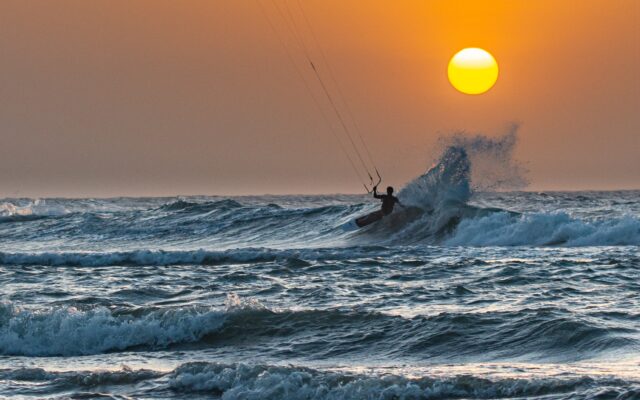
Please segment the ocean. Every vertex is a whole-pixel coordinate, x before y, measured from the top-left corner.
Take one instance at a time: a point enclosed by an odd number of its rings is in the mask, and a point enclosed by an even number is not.
[[[352,220],[379,207],[379,201],[360,195],[70,199],[2,199],[0,205],[0,398],[39,398],[402,399],[536,398],[541,399],[640,399],[640,191],[575,192],[480,191],[474,188],[465,150],[451,146],[433,169],[404,186],[398,195],[404,205],[379,222],[355,230]]]

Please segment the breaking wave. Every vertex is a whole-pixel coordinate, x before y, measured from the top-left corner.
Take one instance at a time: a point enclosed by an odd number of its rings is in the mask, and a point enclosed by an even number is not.
[[[207,202],[192,202],[185,200],[179,200],[162,206],[158,209],[165,211],[196,212],[206,212],[214,210],[228,210],[242,207],[242,204],[232,199]]]
[[[68,213],[68,210],[60,206],[47,204],[46,200],[36,199],[25,204],[21,204],[17,202],[4,202],[0,204],[0,222],[23,221],[40,219],[41,218],[62,216]]]
[[[67,307],[33,310],[16,308],[11,305],[3,304],[0,308],[0,353],[7,355],[44,356],[94,354],[127,349],[142,346],[148,348],[164,348],[172,344],[196,341],[208,332],[214,331],[223,325],[225,316],[222,312],[183,308],[179,309],[147,310],[139,314],[131,310],[127,312],[118,312],[102,307],[87,310],[83,310],[73,307]]]
[[[292,262],[319,259],[336,259],[353,257],[367,249],[365,248],[354,248],[353,253],[339,254],[329,250],[319,249],[282,250],[263,248],[243,248],[219,251],[201,250],[178,250],[174,251],[154,250],[140,250],[120,252],[72,252],[10,253],[0,252],[0,264],[7,265],[71,266],[81,266],[85,267],[100,266],[149,266],[241,264],[280,261]]]
[[[202,347],[249,344],[259,341],[265,346],[264,354],[279,354],[284,351],[293,351],[299,357],[322,359],[363,355],[373,352],[395,359],[495,360],[531,358],[535,360],[553,360],[572,361],[592,357],[600,352],[639,347],[634,332],[612,326],[600,326],[591,321],[577,319],[561,310],[543,309],[526,309],[518,312],[450,313],[409,318],[381,313],[338,309],[318,310],[271,310],[257,302],[230,295],[225,309],[201,308],[167,308],[111,309],[100,307],[85,309],[78,307],[54,307],[43,309],[21,309],[10,304],[0,305],[0,354],[9,355],[43,356],[96,354],[130,349],[159,350],[190,343]]]
[[[204,363],[186,363],[171,373],[169,387],[178,392],[191,393],[195,392],[208,393],[227,399],[245,399],[249,398],[272,399],[434,399],[461,398],[515,398],[556,395],[553,398],[569,398],[582,391],[584,398],[598,398],[598,392],[592,388],[610,386],[611,395],[617,395],[621,398],[630,398],[639,394],[639,385],[616,379],[594,379],[589,377],[532,379],[489,379],[467,375],[447,377],[428,377],[410,378],[398,375],[368,375],[346,372],[322,371],[309,368],[286,366]]]
[[[631,216],[607,220],[587,221],[573,218],[565,213],[534,214],[516,215],[504,212],[496,212],[488,215],[462,220],[452,235],[443,242],[448,245],[502,246],[537,245],[547,246],[554,245],[577,246],[605,246],[640,245],[640,219]]]
[[[441,141],[447,144],[437,164],[409,183],[397,195],[408,208],[400,208],[390,216],[364,230],[364,238],[372,237],[387,244],[439,244],[457,246],[514,246],[518,245],[547,246],[587,246],[640,245],[640,219],[632,215],[614,218],[579,219],[561,211],[549,213],[519,213],[497,208],[481,208],[469,204],[475,190],[519,187],[525,184],[524,171],[511,157],[516,141],[516,125],[508,134],[495,140],[482,136],[467,136],[458,134]]]
[[[271,260],[281,255],[257,248],[309,248],[382,245],[509,246],[603,246],[640,244],[640,222],[635,199],[623,196],[617,204],[619,210],[630,209],[627,215],[609,215],[606,207],[596,208],[593,215],[575,215],[561,203],[550,209],[541,201],[537,201],[541,208],[512,211],[509,206],[491,208],[474,202],[483,190],[502,190],[519,188],[526,184],[525,171],[513,158],[517,128],[515,124],[506,135],[497,138],[459,133],[442,139],[440,157],[433,167],[404,186],[398,195],[405,207],[397,207],[391,215],[363,229],[349,231],[354,219],[378,207],[377,201],[360,196],[321,196],[306,198],[299,196],[275,196],[224,198],[110,199],[12,201],[0,204],[1,235],[7,244],[0,255],[0,262],[7,264],[72,265],[167,265],[183,263],[208,263]],[[66,243],[80,244],[86,252],[62,253],[53,252],[17,253],[11,243],[45,243],[37,248],[50,249]],[[585,196],[567,196],[569,207],[574,206]],[[206,249],[197,251],[150,251],[164,248]],[[236,248],[236,252],[222,252],[218,250]],[[140,250],[119,252],[123,248]]]
[[[31,394],[63,392],[69,390],[82,390],[84,397],[105,397],[99,390],[107,386],[115,392],[136,385],[142,385],[146,388],[145,396],[159,397],[210,396],[227,400],[242,399],[340,400],[345,399],[457,399],[524,398],[539,397],[559,399],[593,399],[610,398],[629,399],[638,397],[640,390],[638,382],[606,377],[593,377],[576,375],[552,377],[515,377],[492,378],[469,375],[431,376],[424,374],[417,376],[378,372],[361,373],[344,370],[323,370],[297,366],[240,363],[228,364],[212,362],[191,362],[180,365],[172,371],[166,372],[143,369],[134,370],[127,367],[112,371],[50,371],[40,368],[22,368],[11,370],[0,370],[0,379],[18,382],[38,382],[38,390]]]

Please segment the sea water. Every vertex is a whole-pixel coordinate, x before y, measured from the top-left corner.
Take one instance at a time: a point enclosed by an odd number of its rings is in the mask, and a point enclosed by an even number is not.
[[[404,205],[381,221],[361,230],[348,229],[349,221],[380,206],[370,197],[349,195],[82,199],[3,199],[0,206],[0,397],[54,398],[389,399],[474,398],[623,399],[640,398],[640,192],[480,192],[473,189],[471,155],[465,147],[450,146],[431,170],[405,186],[398,194]]]

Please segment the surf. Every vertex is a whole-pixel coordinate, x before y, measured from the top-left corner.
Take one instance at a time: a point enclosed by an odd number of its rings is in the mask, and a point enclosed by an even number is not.
[[[247,258],[264,259],[267,252],[279,250],[369,246],[629,246],[640,244],[640,220],[637,215],[635,192],[593,192],[576,195],[569,193],[542,194],[514,191],[526,184],[525,171],[513,157],[517,139],[517,126],[513,126],[505,135],[493,137],[460,133],[443,137],[436,146],[439,150],[432,167],[403,186],[397,195],[405,207],[396,206],[391,214],[363,228],[358,228],[353,221],[376,210],[380,202],[364,195],[206,197],[153,198],[5,200],[0,207],[0,259],[7,264],[35,263],[42,265],[111,265],[119,263],[127,265],[234,262],[243,258],[242,252],[254,254]],[[582,212],[582,202],[592,200],[591,213]]]
[[[132,389],[136,394],[143,386],[145,396],[160,397],[212,397],[226,399],[279,399],[340,400],[344,399],[365,400],[382,398],[431,399],[502,398],[509,399],[532,398],[572,399],[576,398],[597,399],[605,395],[620,398],[635,398],[640,392],[636,380],[615,378],[602,373],[596,376],[588,376],[583,369],[552,376],[542,376],[539,371],[549,368],[568,369],[563,366],[524,365],[518,366],[525,376],[518,376],[509,369],[499,365],[493,367],[506,372],[469,375],[453,369],[448,373],[432,373],[424,369],[411,373],[399,368],[376,369],[322,368],[278,364],[238,362],[234,363],[196,361],[182,363],[167,371],[123,366],[117,369],[92,371],[78,370],[52,370],[28,367],[0,370],[0,379],[17,384],[14,394],[41,397],[43,392],[48,395],[65,393],[69,390],[81,390],[84,396],[104,397],[104,388],[108,387],[112,395],[125,397]],[[23,387],[33,383],[35,388]]]
[[[317,359],[365,356],[372,352],[383,358],[404,359],[423,357],[433,361],[486,361],[513,360],[571,362],[598,357],[602,353],[637,348],[640,344],[631,330],[578,318],[565,310],[550,308],[460,313],[448,312],[410,317],[371,311],[336,307],[327,309],[271,309],[256,300],[229,293],[223,307],[151,307],[56,306],[37,309],[28,309],[9,303],[0,304],[0,354],[27,356],[73,356],[128,351],[152,351],[219,348],[246,345],[258,340],[268,347],[262,355],[277,354],[288,348],[298,357]],[[131,290],[122,294],[124,299],[147,296]],[[450,296],[465,297],[465,288],[458,288]],[[632,313],[619,316],[627,322],[634,318]],[[120,298],[120,294],[112,294],[112,298]],[[332,343],[331,347],[324,346],[327,341]]]
[[[390,215],[355,234],[354,241],[360,243],[371,241],[388,245],[407,245],[424,244],[454,246],[586,246],[640,245],[640,219],[632,215],[625,215],[615,218],[580,219],[560,210],[551,212],[525,213],[497,207],[483,207],[473,203],[474,198],[486,191],[512,190],[526,185],[525,169],[512,157],[517,141],[517,125],[513,125],[505,135],[494,138],[478,135],[457,134],[440,139],[441,154],[437,162],[425,173],[412,180],[401,189],[398,196],[406,208],[398,208]]]

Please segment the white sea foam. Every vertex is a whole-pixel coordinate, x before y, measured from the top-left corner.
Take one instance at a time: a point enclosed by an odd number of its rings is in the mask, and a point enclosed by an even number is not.
[[[640,245],[640,219],[630,216],[625,218],[596,221],[587,221],[571,218],[567,213],[533,214],[518,215],[505,212],[499,212],[484,216],[462,220],[451,237],[444,242],[448,245],[498,246],[531,245],[601,246],[614,245]]]
[[[116,393],[126,388],[144,384],[146,397],[179,398],[210,396],[227,400],[241,399],[246,400],[270,399],[303,400],[333,400],[352,399],[356,400],[481,398],[551,398],[563,399],[582,398],[586,399],[615,398],[636,398],[640,392],[637,382],[605,377],[592,377],[574,374],[551,377],[535,377],[523,373],[521,378],[515,374],[511,377],[496,377],[464,375],[405,376],[370,370],[366,373],[356,373],[343,370],[321,370],[299,366],[258,365],[241,363],[229,364],[196,362],[183,364],[170,372],[165,372],[142,369],[136,370],[124,367],[120,370],[68,371],[49,371],[39,368],[24,368],[12,370],[0,370],[0,380],[11,380],[15,382],[38,382],[39,393],[55,394],[63,390],[85,390],[107,386]]]
[[[226,315],[223,311],[182,308],[151,311],[139,316],[128,314],[117,314],[102,306],[86,311],[71,307],[36,309],[22,309],[11,304],[0,304],[0,354],[13,355],[41,356],[94,354],[140,346],[155,347],[165,347],[172,344],[196,341],[208,333],[217,331],[224,323]]]
[[[516,164],[511,157],[516,141],[516,126],[504,136],[494,139],[479,135],[473,136],[458,134],[441,139],[442,153],[437,163],[424,174],[414,179],[403,188],[398,195],[403,204],[421,209],[425,212],[402,223],[402,229],[395,229],[390,236],[390,243],[440,243],[443,236],[446,236],[458,221],[476,215],[478,210],[474,210],[467,205],[473,194],[473,189],[489,187],[504,187],[509,182],[520,182],[518,168],[512,168]],[[495,180],[492,186],[488,176],[480,177],[474,171],[478,165]],[[504,172],[511,168],[511,172]]]
[[[511,157],[516,143],[517,124],[505,135],[495,139],[479,135],[472,136],[460,133],[441,139],[442,154],[438,162],[423,175],[413,180],[400,191],[399,196],[403,203],[422,209],[426,212],[404,223],[388,235],[391,243],[438,243],[448,245],[495,246],[534,245],[591,246],[626,245],[640,245],[640,219],[632,215],[620,218],[586,220],[574,218],[563,212],[522,214],[511,212],[471,207],[467,204],[476,189],[514,188],[525,185],[524,169]]]
[[[169,382],[170,387],[177,392],[202,392],[214,394],[226,400],[239,399],[323,399],[331,400],[352,399],[433,399],[456,398],[491,398],[541,396],[552,394],[568,394],[576,390],[584,390],[590,386],[613,384],[619,385],[623,382],[614,380],[598,382],[591,378],[581,377],[572,377],[561,379],[509,379],[493,380],[467,375],[437,378],[428,377],[411,379],[403,376],[393,375],[365,375],[316,370],[303,367],[238,364],[228,365],[212,363],[189,363],[181,366],[172,373]],[[633,389],[626,389],[626,393],[631,395],[635,393]]]
[[[104,307],[99,307],[83,310],[73,307],[22,308],[10,303],[0,303],[0,354],[33,356],[76,355],[96,354],[139,346],[150,348],[164,348],[172,344],[196,342],[206,335],[217,332],[223,328],[225,322],[230,315],[258,311],[271,312],[256,299],[241,297],[235,293],[229,293],[225,302],[225,307],[220,309],[209,307],[183,307],[159,309],[142,309],[126,312],[117,312]]]

